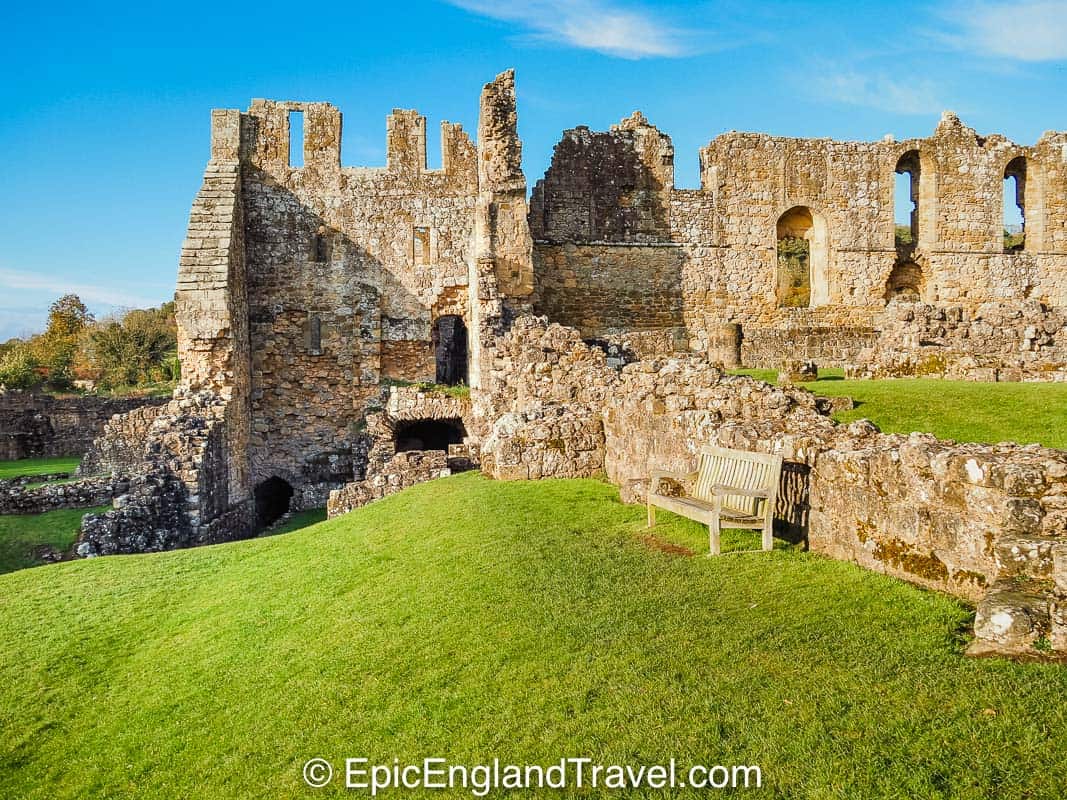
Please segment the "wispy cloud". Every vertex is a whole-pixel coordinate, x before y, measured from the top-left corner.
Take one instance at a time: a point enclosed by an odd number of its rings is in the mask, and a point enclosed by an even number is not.
[[[1022,2],[977,3],[953,6],[942,13],[950,28],[941,38],[960,50],[985,56],[1032,62],[1067,60],[1067,0],[1029,0]]]
[[[138,308],[158,305],[160,300],[97,284],[82,284],[60,277],[40,275],[36,273],[4,268],[0,268],[0,288],[11,290],[46,292],[58,296],[69,293],[77,294],[85,303],[102,305],[112,308]]]
[[[650,10],[636,5],[624,6],[612,0],[446,0],[451,4],[484,16],[522,25],[532,38],[629,59],[685,56],[695,52],[694,32],[674,27],[666,23]]]
[[[946,107],[940,98],[941,93],[937,85],[929,79],[908,79],[892,78],[885,74],[866,74],[856,71],[838,71],[834,72],[824,72],[808,84],[811,92],[821,100],[871,108],[895,114],[916,115],[937,113]]]

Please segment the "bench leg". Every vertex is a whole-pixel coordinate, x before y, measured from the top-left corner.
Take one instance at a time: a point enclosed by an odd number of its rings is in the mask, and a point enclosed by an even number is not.
[[[709,555],[719,555],[721,551],[720,542],[720,521],[718,515],[715,515],[712,522],[708,524],[709,530]]]
[[[653,527],[655,524],[655,508],[651,503],[647,503],[647,527]]]
[[[762,549],[765,551],[769,551],[773,550],[773,521],[768,521],[763,528],[762,537]]]

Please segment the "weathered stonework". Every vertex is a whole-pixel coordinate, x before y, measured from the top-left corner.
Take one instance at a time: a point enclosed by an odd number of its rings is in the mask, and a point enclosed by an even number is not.
[[[931,137],[903,142],[834,142],[730,132],[701,149],[701,189],[676,189],[671,140],[637,112],[607,132],[567,130],[527,207],[513,74],[509,71],[483,87],[476,144],[457,125],[442,124],[442,168],[426,169],[426,122],[414,111],[395,110],[386,122],[387,165],[361,169],[340,165],[341,112],[328,104],[254,100],[248,111],[213,111],[211,157],[183,246],[177,301],[183,379],[175,398],[149,422],[139,467],[99,447],[99,461],[131,468],[131,485],[110,513],[88,520],[79,551],[86,555],[185,546],[250,534],[281,501],[288,510],[328,501],[331,516],[480,459],[487,474],[506,479],[607,474],[628,501],[641,500],[651,468],[689,470],[704,444],[777,452],[785,458],[777,531],[818,551],[979,602],[977,646],[1012,652],[1067,649],[1066,508],[1067,453],[1017,445],[959,445],[926,435],[886,436],[865,420],[841,427],[828,418],[833,404],[804,390],[724,374],[737,366],[846,365],[880,374],[926,373],[982,379],[1063,379],[1067,271],[1067,133],[1047,133],[1031,148],[977,133],[947,113]],[[1023,248],[1006,248],[1002,228],[1002,179],[1018,177],[1026,224]],[[896,241],[892,186],[897,172],[912,174],[912,241]],[[392,383],[432,383],[459,370],[461,352],[470,395]],[[113,422],[111,441],[134,443],[148,418]],[[300,114],[305,122],[303,158],[290,160],[290,126]]]
[[[87,450],[112,416],[137,409],[155,407],[168,401],[164,398],[110,398],[91,396],[58,397],[34,392],[6,391],[0,390],[0,460],[45,457],[80,456]]]
[[[113,497],[126,491],[128,486],[126,481],[111,475],[70,481],[36,484],[55,478],[55,476],[37,476],[27,479],[0,481],[0,514],[36,514],[63,508],[86,508],[108,504]]]
[[[884,314],[880,334],[868,349],[859,353],[858,362],[850,371],[853,376],[874,378],[916,376],[928,376],[981,381],[1067,381],[1067,313],[1062,309],[1051,309],[1034,300],[1015,303],[987,303],[974,308],[913,303],[892,303]]]

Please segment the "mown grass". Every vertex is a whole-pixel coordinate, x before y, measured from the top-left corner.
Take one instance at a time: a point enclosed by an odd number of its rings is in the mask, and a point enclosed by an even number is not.
[[[801,385],[820,395],[850,397],[857,402],[855,409],[834,415],[838,421],[849,422],[862,418],[871,419],[886,433],[930,432],[942,438],[966,442],[989,442],[1014,441],[1022,444],[1037,443],[1050,447],[1067,448],[1067,383],[985,383],[928,379],[844,380],[840,369],[820,370],[820,380]],[[740,370],[738,374],[746,374],[772,383],[776,381],[775,370]]]
[[[104,509],[83,508],[79,509],[64,509],[33,515],[0,515],[0,574],[39,565],[43,563],[33,552],[37,546],[48,546],[63,553],[68,552],[79,534],[81,519],[85,514]]]
[[[644,509],[620,505],[615,487],[589,480],[502,483],[469,473],[420,485],[348,515],[289,535],[163,554],[95,559],[0,577],[0,796],[26,798],[269,798],[350,796],[338,787],[312,793],[301,784],[300,767],[310,757],[408,763],[432,756],[473,764],[491,759],[550,764],[565,756],[586,755],[608,763],[747,763],[761,766],[766,787],[751,796],[787,798],[1061,798],[1067,757],[1067,671],[1060,666],[966,659],[961,653],[971,611],[955,600],[840,562],[792,551],[705,559],[663,552],[658,542],[703,549],[703,528],[664,512],[654,540],[644,539]],[[647,796],[696,797],[707,793],[680,791]]]
[[[0,480],[28,476],[66,472],[70,473],[77,469],[80,462],[80,457],[54,457],[52,458],[35,458],[4,461],[0,461]]]

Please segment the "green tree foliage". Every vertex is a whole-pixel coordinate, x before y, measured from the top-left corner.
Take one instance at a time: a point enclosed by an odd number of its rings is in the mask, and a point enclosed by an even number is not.
[[[0,386],[10,389],[30,389],[40,384],[43,379],[38,368],[38,363],[32,349],[27,343],[17,340],[15,344],[5,343],[3,353],[0,357]]]
[[[45,369],[49,383],[58,387],[69,386],[74,376],[74,367],[82,334],[95,319],[77,295],[68,294],[55,301],[50,308],[47,327],[44,333],[30,340],[30,345],[41,367]]]
[[[120,318],[103,321],[89,330],[85,347],[86,362],[89,371],[101,387],[109,389],[138,386],[142,384],[174,381],[178,377],[176,328],[173,302],[169,302],[156,309],[142,309],[129,311]]]

